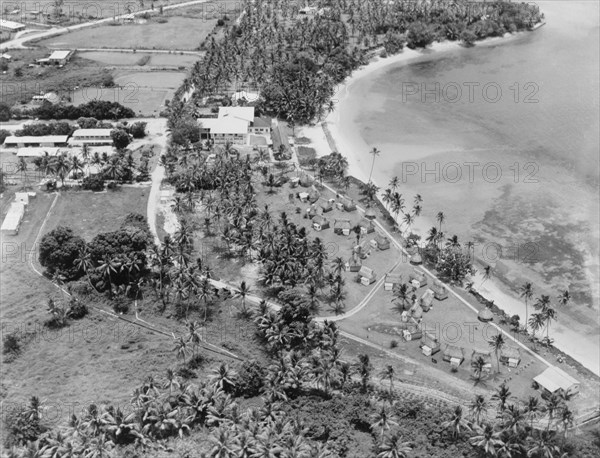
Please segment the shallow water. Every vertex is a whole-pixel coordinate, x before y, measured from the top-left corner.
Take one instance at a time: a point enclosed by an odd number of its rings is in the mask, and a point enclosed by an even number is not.
[[[422,221],[434,221],[437,212],[442,210],[446,213],[445,235],[457,234],[462,241],[474,240],[479,243],[477,257],[497,267],[498,275],[514,287],[528,279],[538,285],[537,293],[548,293],[555,297],[559,289],[569,288],[574,298],[568,317],[583,327],[582,332],[594,335],[598,333],[598,252],[599,82],[599,10],[597,2],[538,2],[548,23],[536,31],[504,42],[421,57],[411,64],[391,66],[367,79],[357,82],[350,97],[361,110],[354,117],[365,143],[383,151],[375,166],[377,182],[381,185],[395,175],[400,177],[405,189],[422,194],[425,200]],[[407,203],[412,205],[412,195],[407,195]]]

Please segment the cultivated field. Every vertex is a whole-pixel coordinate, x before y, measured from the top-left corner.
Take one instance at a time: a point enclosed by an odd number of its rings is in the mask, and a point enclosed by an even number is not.
[[[113,25],[103,25],[75,31],[71,33],[36,42],[38,46],[50,48],[72,49],[83,48],[111,48],[144,49],[191,50],[197,49],[213,29],[217,20],[207,20],[203,18],[191,18],[176,16],[160,18],[161,22],[152,19],[142,24],[137,23]]]

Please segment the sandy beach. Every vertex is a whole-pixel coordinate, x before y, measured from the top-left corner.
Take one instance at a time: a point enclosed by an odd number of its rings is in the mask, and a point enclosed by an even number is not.
[[[423,51],[406,49],[400,54],[385,58],[377,57],[369,64],[357,70],[341,85],[334,98],[336,107],[323,122],[333,138],[338,151],[348,159],[348,174],[367,182],[373,157],[367,153],[373,148],[363,139],[356,117],[362,110],[383,111],[384,100],[378,100],[369,90],[375,76],[380,75],[389,67],[395,68],[409,64],[419,58],[456,51],[463,49],[458,43],[445,42],[435,44]],[[432,196],[424,202],[424,208],[428,208],[411,229],[414,233],[424,236],[429,228],[437,225],[435,218],[436,211],[443,211],[453,219],[463,220],[454,228],[464,241],[473,235],[471,226],[481,218],[490,201],[499,197],[501,188],[471,184],[467,187],[449,187],[442,183],[431,188],[445,199],[446,206],[438,209]],[[600,375],[600,352],[597,335],[597,323],[589,323],[589,328],[582,328],[581,322],[574,319],[558,309],[559,321],[551,323],[550,334],[556,347],[572,357],[594,373]],[[408,141],[404,145],[379,143],[375,146],[383,153],[376,159],[372,180],[383,192],[391,176],[400,174],[398,167],[398,156],[383,154],[392,148],[402,150],[402,161],[431,161],[442,155],[454,154],[464,161],[478,158],[479,150],[462,151],[460,145],[450,144],[413,145]],[[512,286],[493,278],[484,282],[480,272],[474,280],[476,290],[508,313],[525,317],[525,307]],[[332,151],[321,125],[300,128],[299,135],[310,139],[319,156],[328,154]],[[407,206],[411,206],[414,194],[423,192],[418,186],[402,183],[400,192],[405,196]],[[482,215],[463,214],[465,202],[460,198],[466,193],[474,196],[469,207],[481,208]],[[478,47],[503,44],[518,38],[522,33],[502,38],[489,39],[477,44]],[[544,195],[546,191],[541,185],[537,187],[529,185],[526,190]],[[597,263],[593,255],[586,262]],[[517,184],[512,191],[518,193],[520,189]],[[558,169],[554,172],[558,175],[562,172]],[[529,314],[534,310],[530,307]]]

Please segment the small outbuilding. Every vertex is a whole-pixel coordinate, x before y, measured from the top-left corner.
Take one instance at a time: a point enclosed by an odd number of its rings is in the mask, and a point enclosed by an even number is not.
[[[492,368],[492,356],[491,351],[477,350],[473,350],[471,356],[471,364],[477,360],[478,358],[482,358],[484,361],[483,372],[490,372]]]
[[[373,240],[374,240],[376,247],[380,250],[388,250],[390,247],[390,240],[385,236],[379,233],[378,233]]]
[[[413,318],[418,319],[422,318],[423,313],[423,309],[419,304],[418,302],[414,302],[416,303],[409,309],[409,313]]]
[[[461,365],[464,360],[464,351],[462,347],[457,346],[448,344],[445,349],[443,353],[443,360],[450,363],[453,366],[457,367]]]
[[[478,319],[482,322],[488,322],[493,321],[493,317],[494,317],[493,313],[490,309],[490,308],[487,307],[483,309],[478,313]]]
[[[432,306],[433,305],[434,295],[433,291],[431,289],[427,289],[421,296],[419,299],[419,304],[423,310],[424,312],[428,312]]]
[[[437,280],[434,280],[433,284],[431,288],[434,294],[435,299],[439,300],[440,301],[445,300],[448,296],[447,287]]]
[[[309,193],[304,192],[300,192],[298,195],[298,196],[302,203],[303,202],[308,202]]]
[[[299,181],[300,186],[307,188],[311,186],[311,182],[310,178],[307,175],[303,175],[299,180]]]
[[[319,192],[316,188],[313,187],[309,193],[308,198],[308,199],[310,203],[314,203],[317,202],[320,197],[320,193]]]
[[[366,259],[368,257],[369,253],[366,242],[364,240],[363,242],[357,245],[353,248],[353,253],[357,255],[358,257],[362,259]]]
[[[440,344],[437,338],[433,334],[429,333],[425,333],[422,338],[420,343],[420,347],[424,355],[429,356],[433,355],[440,351]]]
[[[507,346],[506,345],[501,348],[500,355],[500,362],[513,368],[518,367],[521,361],[521,356],[520,351],[517,347]]]
[[[376,218],[376,214],[375,210],[371,207],[368,207],[365,212],[365,218],[371,220],[377,219]]]
[[[415,269],[409,274],[409,279],[411,282],[414,281],[418,282],[420,287],[427,285],[427,278],[424,273],[416,269]]]
[[[418,253],[414,253],[416,254],[411,255],[410,262],[411,264],[416,265],[421,265],[422,263],[422,258],[420,254]]]
[[[360,283],[366,286],[368,286],[376,281],[376,275],[374,271],[370,268],[363,265],[360,269],[358,275]]]
[[[366,218],[362,218],[359,222],[358,225],[360,228],[362,234],[367,234],[371,233],[375,231],[375,227],[374,223],[370,220]]]
[[[399,287],[402,283],[402,276],[399,274],[388,273],[385,277],[384,284],[384,290],[387,291],[392,291],[394,287]]]
[[[334,233],[338,235],[342,235],[347,236],[350,234],[351,226],[350,220],[344,219],[335,219],[334,222]]]
[[[322,231],[322,230],[330,228],[330,225],[329,220],[321,215],[316,215],[312,220],[312,224],[313,228],[317,231]]]
[[[359,272],[362,266],[362,262],[359,257],[355,254],[353,254],[345,264],[344,267],[347,272]]]
[[[12,202],[10,207],[8,211],[0,228],[0,232],[5,235],[17,235],[25,212],[25,204],[21,202]]]
[[[323,212],[324,214],[333,210],[333,206],[331,202],[329,201],[324,201],[320,203],[320,206]]]
[[[353,199],[344,199],[343,204],[343,209],[348,212],[351,212],[356,210],[356,205]]]
[[[415,341],[422,338],[423,334],[422,331],[419,326],[413,324],[413,325],[408,326],[408,328],[403,330],[403,336],[404,340],[409,341]]]

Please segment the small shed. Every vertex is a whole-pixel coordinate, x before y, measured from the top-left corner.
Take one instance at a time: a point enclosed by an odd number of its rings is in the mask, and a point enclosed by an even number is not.
[[[395,274],[389,273],[385,275],[384,286],[384,290],[387,291],[392,291],[394,287],[399,286],[402,284],[402,276],[399,274]]]
[[[366,259],[369,255],[369,251],[367,247],[366,241],[363,241],[363,242],[357,245],[353,248],[353,253],[355,254],[362,259]]]
[[[484,360],[484,364],[483,371],[486,372],[490,372],[492,368],[492,358],[491,351],[487,350],[486,351],[482,350],[473,350],[471,356],[471,365],[475,361],[480,357]]]
[[[307,188],[311,186],[311,181],[307,175],[303,175],[299,180],[300,187],[301,186]]]
[[[493,321],[493,313],[490,309],[490,308],[487,307],[483,309],[478,313],[478,319],[483,322],[488,322]]]
[[[435,279],[431,288],[433,291],[435,299],[440,300],[445,300],[448,296],[447,288],[442,283]]]
[[[506,345],[501,348],[500,355],[500,361],[504,364],[508,365],[510,367],[516,367],[520,364],[521,360],[521,356],[520,351],[517,347],[507,346]]]
[[[303,202],[308,202],[309,194],[309,193],[304,192],[300,192],[298,195],[298,196],[302,203]]]
[[[429,310],[432,306],[434,298],[434,294],[432,290],[431,289],[427,289],[421,296],[419,299],[419,304],[423,310],[424,312],[428,312]]]
[[[365,218],[371,220],[377,219],[376,218],[376,214],[375,210],[371,207],[368,207],[365,212]]]
[[[162,189],[164,190],[160,190],[160,202],[163,204],[170,202],[173,198],[174,192],[172,189]]]
[[[422,263],[422,258],[420,254],[418,253],[416,253],[412,255],[410,259],[410,263],[414,265],[421,265]]]
[[[544,391],[550,394],[559,392],[575,394],[579,392],[580,386],[580,382],[562,370],[555,366],[551,366],[533,379]]]
[[[388,250],[390,247],[390,240],[385,236],[379,233],[378,233],[373,240],[375,241],[376,247],[380,250]]]
[[[422,331],[419,326],[415,325],[413,325],[408,327],[408,328],[403,330],[403,336],[404,340],[409,341],[415,341],[422,338],[423,334]]]
[[[453,366],[457,367],[461,365],[464,360],[464,352],[463,348],[453,345],[448,344],[445,349],[443,353],[443,360],[450,363]]]
[[[419,304],[418,302],[414,302],[416,303],[409,309],[409,313],[413,318],[418,319],[422,317],[423,313],[423,309]]]
[[[422,349],[422,353],[427,356],[430,356],[440,351],[440,344],[437,338],[433,334],[429,333],[425,333],[421,339],[420,348]]]
[[[358,275],[361,284],[367,286],[375,282],[376,280],[376,275],[374,271],[370,268],[363,265],[360,269]]]
[[[329,220],[321,215],[316,215],[312,220],[312,224],[313,228],[317,231],[319,231],[330,228],[330,225]]]
[[[334,222],[334,233],[338,235],[342,235],[347,236],[350,234],[351,226],[350,220],[344,219],[335,219]]]
[[[363,218],[359,221],[358,226],[360,227],[361,231],[362,234],[366,234],[371,233],[375,231],[375,227],[374,223],[370,220],[366,218]]]
[[[297,187],[299,185],[300,179],[299,177],[292,177],[290,180],[290,187],[293,188]]]
[[[333,206],[331,202],[329,201],[324,201],[320,203],[320,206],[323,212],[324,214],[333,210]]]
[[[355,211],[356,209],[356,205],[353,199],[344,199],[343,204],[343,209],[348,212]]]
[[[355,254],[353,254],[345,264],[344,267],[347,272],[359,272],[361,268],[362,264],[362,263],[359,257]]]
[[[427,285],[427,278],[424,273],[416,269],[415,269],[410,273],[409,278],[409,279],[412,283],[413,280],[419,283],[419,287],[421,287]]]

